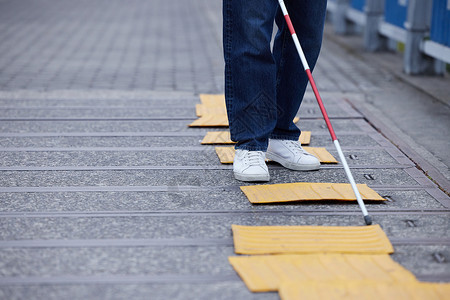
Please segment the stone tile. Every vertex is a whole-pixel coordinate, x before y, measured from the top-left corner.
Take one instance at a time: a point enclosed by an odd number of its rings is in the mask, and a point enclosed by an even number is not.
[[[295,225],[328,226],[357,226],[363,224],[362,215],[357,209],[351,214],[339,215],[330,210],[324,214],[305,214],[285,213],[230,213],[191,214],[162,214],[155,213],[147,216],[145,214],[109,216],[105,214],[101,216],[89,214],[82,216],[53,216],[49,215],[40,217],[7,217],[0,219],[0,224],[3,229],[0,235],[0,239],[4,241],[13,240],[45,240],[64,239],[69,240],[86,239],[216,239],[231,238],[231,224],[255,226]],[[431,218],[427,215],[412,214],[384,215],[373,215],[374,222],[380,225],[390,239],[434,239],[437,244],[446,233],[450,222],[447,214],[438,214]],[[411,227],[407,221],[414,220],[416,227]],[[433,227],[433,231],[428,230]]]
[[[115,147],[110,150],[106,148],[98,148],[98,150],[90,148],[81,150],[66,148],[62,151],[58,151],[58,147],[53,151],[48,151],[44,150],[40,151],[14,151],[2,152],[0,148],[0,164],[5,167],[26,166],[46,166],[50,167],[57,166],[99,166],[181,166],[220,166],[219,160],[216,154],[213,146],[194,146],[190,148],[186,147],[184,150],[180,147],[175,146],[173,151],[168,143],[161,142],[159,148],[154,143],[146,148],[127,148],[124,144],[122,152]],[[397,161],[388,153],[381,149],[374,150],[344,150],[343,152],[350,166],[367,166],[367,168],[372,168],[377,165],[382,166],[391,165],[400,167],[401,164]],[[328,149],[331,154],[335,159],[340,160],[336,150]],[[179,141],[171,143],[179,146]],[[270,165],[276,166],[276,163],[270,163]],[[324,163],[323,167],[326,168],[328,165]],[[408,164],[413,167],[413,162]]]
[[[130,248],[126,247],[62,248],[16,249],[0,249],[0,256],[6,267],[2,268],[1,277],[8,278],[15,277],[19,275],[23,278],[30,277],[37,277],[41,278],[62,276],[69,273],[75,279],[91,276],[95,277],[120,275],[124,278],[139,275],[156,276],[172,275],[179,276],[197,275],[218,276],[233,276],[235,273],[228,261],[228,256],[235,256],[233,247],[216,247],[138,247]],[[397,246],[392,258],[411,271],[417,276],[444,274],[449,275],[446,265],[433,261],[433,254],[438,252],[448,256],[450,250],[448,246]]]
[[[327,210],[344,211],[360,211],[356,202],[343,203],[335,202],[317,202],[278,204],[252,205],[237,186],[229,189],[207,189],[203,191],[188,191],[134,192],[130,191],[88,192],[54,192],[0,193],[1,212],[68,212],[86,212],[107,211],[120,213],[145,211],[156,212],[171,211],[180,213],[192,211],[223,211],[238,212],[243,210],[248,211],[271,211],[302,212]],[[395,191],[376,188],[377,193],[390,200],[382,203],[365,202],[369,211],[387,211],[396,209],[425,211],[445,208],[427,192],[423,190]]]
[[[193,132],[201,132],[205,134],[209,129],[199,129],[189,128],[188,124],[192,122],[195,118],[183,120],[161,120],[139,121],[123,121],[119,122],[113,121],[88,121],[84,120],[76,121],[42,121],[38,122],[28,121],[0,121],[0,130],[4,133],[26,133],[75,132],[146,132],[150,131],[155,132],[182,132],[186,131]],[[333,126],[337,134],[340,132],[355,132],[364,133],[364,130],[359,127],[360,123],[353,120],[333,120]],[[312,131],[314,136],[315,133],[327,133],[328,130],[323,120],[302,120],[297,124],[303,130]]]
[[[173,299],[174,300],[185,300],[187,295],[195,295],[195,299],[204,300],[208,300],[212,299],[223,300],[233,299],[240,300],[279,300],[278,293],[251,293],[240,280],[229,282],[223,282],[207,284],[184,284],[180,283],[162,284],[141,284],[137,283],[107,284],[96,285],[90,284],[38,285],[16,286],[0,287],[0,297],[13,300],[23,299],[38,300],[42,299],[57,300],[69,297],[74,300],[82,300],[95,298],[99,298],[97,297],[114,300],[125,299],[147,300],[151,294],[152,299],[157,300]]]
[[[82,171],[3,171],[4,176],[0,180],[0,184],[4,187],[72,187],[141,186],[235,186],[239,183],[234,178],[231,170],[178,170],[168,169],[166,170],[136,170]],[[352,171],[356,182],[369,185],[396,186],[419,186],[418,182],[403,169],[356,169]],[[343,169],[323,169],[313,172],[298,172],[277,168],[269,168],[271,175],[271,183],[308,182],[327,182],[346,183],[347,179]],[[433,182],[429,181],[430,188]],[[242,183],[243,186],[251,183]],[[426,176],[420,179],[426,180]]]

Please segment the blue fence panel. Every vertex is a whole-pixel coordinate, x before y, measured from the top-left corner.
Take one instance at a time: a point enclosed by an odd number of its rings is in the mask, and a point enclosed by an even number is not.
[[[408,0],[386,0],[385,5],[385,22],[389,23],[398,27],[404,28],[404,24],[406,20],[407,16],[407,12]]]
[[[355,9],[360,11],[364,11],[365,0],[351,0],[351,7]]]
[[[432,14],[430,35],[430,39],[433,41],[450,47],[450,0],[433,0],[433,5]]]

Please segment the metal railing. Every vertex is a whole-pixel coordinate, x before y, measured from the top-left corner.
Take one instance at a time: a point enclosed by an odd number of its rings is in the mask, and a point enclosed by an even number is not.
[[[334,29],[337,34],[346,34],[357,31],[362,32],[365,50],[373,52],[396,48],[398,41],[404,45],[403,60],[403,68],[406,74],[443,74],[445,70],[445,63],[450,63],[450,0],[329,0],[327,10],[331,15]]]

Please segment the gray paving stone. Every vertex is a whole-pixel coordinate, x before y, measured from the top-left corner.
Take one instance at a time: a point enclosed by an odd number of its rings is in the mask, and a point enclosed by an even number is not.
[[[43,108],[50,109],[62,109],[83,108],[98,109],[113,108],[120,109],[132,107],[145,107],[149,109],[156,107],[161,108],[171,106],[180,108],[181,107],[188,108],[195,111],[195,104],[200,103],[199,97],[191,94],[192,93],[180,95],[176,93],[171,94],[151,93],[147,93],[146,97],[135,98],[131,95],[118,97],[113,95],[103,99],[97,95],[91,97],[87,92],[84,96],[74,94],[69,100],[63,96],[57,97],[44,92],[41,97],[46,96],[46,98],[38,98],[36,93],[35,99],[26,99],[27,95],[16,100],[6,96],[0,97],[0,103],[1,107],[29,109]]]
[[[15,133],[46,133],[69,132],[146,132],[150,131],[155,132],[161,131],[170,132],[181,132],[192,131],[196,129],[188,128],[188,126],[194,119],[190,120],[160,121],[159,120],[145,121],[125,121],[121,122],[109,121],[43,121],[39,122],[27,121],[0,121],[0,128],[2,132]],[[201,131],[206,133],[206,129],[201,129]]]
[[[162,120],[140,121],[124,121],[120,122],[108,121],[44,121],[37,122],[29,121],[0,121],[0,132],[7,133],[30,133],[83,132],[146,132],[150,131],[155,132],[202,132],[206,133],[209,129],[189,128],[188,126],[195,118],[191,120],[176,120],[170,121]],[[338,119],[333,121],[333,127],[338,135],[340,131],[351,132],[365,132],[359,127],[360,123],[354,120],[344,120]],[[319,133],[328,133],[324,120],[303,120],[298,123],[302,130],[308,130]]]
[[[440,274],[444,274],[442,282],[449,282],[450,278],[449,260],[450,256],[450,247],[446,246],[395,246],[395,252],[392,256],[392,258],[417,276],[431,276]],[[440,263],[434,257],[434,255],[440,253],[447,261]]]
[[[163,106],[160,104],[164,101],[160,100],[155,105],[135,106],[131,103],[126,106],[120,106],[112,107],[108,104],[102,106],[94,105],[98,107],[87,106],[81,107],[73,106],[69,104],[68,107],[57,107],[47,106],[41,107],[41,101],[34,101],[34,107],[24,107],[22,103],[19,107],[15,105],[5,107],[0,113],[0,119],[61,119],[118,118],[195,118],[195,103],[179,105],[174,105],[170,102]],[[343,109],[339,106],[331,105],[327,107],[328,116],[332,118],[362,118],[362,115],[351,108]],[[318,118],[323,117],[317,105],[305,105],[299,112],[298,116],[301,118]]]
[[[343,203],[335,202],[309,202],[305,203],[252,205],[238,187],[228,189],[212,189],[204,191],[143,192],[92,192],[14,193],[0,193],[1,212],[85,212],[108,211],[112,212],[167,211],[183,212],[194,211],[238,211],[243,210],[262,211],[266,210],[301,211],[327,210],[346,211],[359,211],[356,202]],[[377,192],[384,197],[388,197],[389,201],[382,203],[384,204],[365,202],[369,211],[382,210],[387,211],[395,209],[416,210],[444,209],[444,206],[435,199],[427,192],[423,190],[405,191],[382,190],[377,188]]]
[[[184,275],[195,274],[216,275],[233,274],[232,266],[228,262],[228,257],[234,254],[232,247],[158,247],[150,248],[146,247],[132,248],[75,248],[53,249],[0,249],[0,255],[5,267],[2,268],[1,277],[30,276],[58,276],[64,274],[70,274],[74,276],[87,276],[104,274],[117,275],[125,274],[130,275],[156,275],[173,274]],[[16,266],[10,269],[7,265]]]
[[[232,186],[237,185],[231,170],[128,170],[106,171],[4,171],[4,176],[0,180],[0,184],[4,187],[59,187],[70,186],[74,187],[95,186],[211,186]],[[419,186],[418,182],[406,173],[405,169],[357,169],[352,172],[356,182],[370,185],[409,186]],[[340,169],[323,169],[313,172],[296,172],[280,168],[270,170],[271,176],[271,184],[294,182],[327,182],[346,183],[347,179],[344,171]],[[364,177],[369,174],[373,179]],[[431,180],[429,183],[432,187]]]
[[[383,185],[381,186],[390,185],[396,186],[409,185],[416,185],[418,182],[407,174],[406,169],[371,169],[367,168],[365,169],[356,169],[352,170],[353,177],[357,183],[366,184],[370,186],[375,185]],[[307,182],[325,182],[348,183],[347,178],[343,169],[326,169],[324,168],[317,172],[294,172],[282,169],[278,170],[278,169],[271,171],[271,183]]]
[[[135,136],[124,136],[128,133],[116,133],[108,133],[112,136],[56,136],[48,137],[44,136],[38,137],[0,137],[0,144],[2,148],[45,147],[72,147],[74,148],[85,147],[168,147],[172,146],[177,147],[181,145],[188,147],[199,146],[207,131],[218,131],[217,127],[212,129],[198,130],[187,133],[184,137],[181,132],[178,137],[170,136],[170,133],[158,132],[141,133],[140,137],[138,132]],[[369,147],[376,147],[380,145],[376,140],[369,136],[361,134],[359,135],[340,135],[339,141],[342,147],[362,148]],[[334,148],[330,136],[323,134],[312,134],[310,146]],[[145,134],[150,135],[162,135],[160,136],[145,136]]]
[[[165,166],[204,166],[221,166],[220,162],[215,151],[214,146],[197,146],[194,148],[177,149],[165,148],[161,149],[155,148],[149,148],[142,150],[130,148],[126,148],[122,151],[95,150],[93,151],[88,149],[81,151],[72,150],[68,151],[30,151],[20,151],[2,152],[0,148],[0,164],[5,167],[24,166],[46,166],[50,167],[57,166]],[[370,168],[376,165],[387,166],[385,165],[397,166],[401,165],[391,155],[382,149],[374,150],[355,150],[343,151],[350,166],[366,166]],[[339,157],[336,150],[328,150],[339,161]],[[413,162],[408,164],[413,167]]]
[[[35,90],[31,89],[27,90],[20,90],[10,91],[2,90],[0,93],[0,103],[5,106],[32,107],[40,106],[49,107],[77,107],[84,106],[95,107],[111,105],[113,107],[123,107],[128,106],[127,103],[131,106],[146,106],[152,103],[157,105],[166,102],[171,105],[183,105],[200,103],[199,94],[223,94],[223,91],[213,92],[201,91],[197,93],[191,90],[181,91],[168,90],[166,91],[145,89],[139,90],[119,90],[99,89],[91,90],[87,89],[71,90],[47,90],[39,89]],[[345,94],[339,93],[332,93],[334,98],[326,100],[327,105],[333,105],[337,103],[348,110],[350,107],[348,103],[342,100]],[[317,104],[312,91],[307,91],[304,101],[304,105]],[[46,78],[51,78],[42,73],[41,77]],[[109,65],[104,65],[104,69],[108,69]],[[329,95],[330,93],[325,93],[325,95]]]
[[[75,136],[65,137],[8,137],[0,138],[0,144],[6,148],[19,148],[54,147],[70,147],[74,148],[85,147],[180,147],[180,145],[187,147],[199,146],[204,134],[199,133],[198,135],[194,136],[138,136],[104,137],[100,136],[92,137]]]
[[[338,138],[340,143],[341,147],[355,147],[353,148],[362,147],[376,147],[380,144],[372,137],[368,135],[362,134],[356,135],[348,134],[340,134]],[[330,135],[324,133],[320,134],[312,133],[311,137],[311,141],[309,146],[314,147],[326,147],[330,149],[334,149],[334,145],[332,142]]]
[[[195,299],[204,300],[208,300],[212,299],[223,300],[233,299],[240,300],[279,300],[278,293],[252,293],[248,291],[243,282],[237,281],[232,282],[228,282],[208,284],[181,284],[177,283],[167,284],[102,284],[94,285],[90,284],[80,285],[73,284],[57,285],[37,285],[0,287],[0,297],[7,299],[14,300],[24,299],[37,300],[43,299],[56,300],[68,298],[75,300],[81,300],[97,298],[116,300],[123,299],[149,299],[160,300],[170,299],[177,300],[184,300],[191,297],[187,295],[195,295]]]
[[[0,153],[0,163],[4,166],[100,166],[178,166],[181,162],[185,166],[220,166],[220,162],[215,152],[214,148],[210,147],[199,148],[198,146],[195,150],[185,151],[179,150],[137,151],[80,151],[58,152],[9,152]]]
[[[347,163],[351,166],[365,166],[380,165],[378,166],[387,165],[398,165],[399,163],[394,157],[385,150],[381,149],[371,150],[355,150],[343,150],[344,156],[346,157]],[[339,161],[339,156],[336,149],[329,147],[328,146],[328,151]],[[410,167],[415,165],[411,162],[409,162]]]
[[[1,228],[0,239],[5,241],[10,240],[97,239],[122,239],[126,238],[139,239],[201,239],[207,238],[214,239],[231,238],[231,224],[262,226],[286,225],[347,226],[358,226],[363,224],[361,212],[357,211],[353,214],[339,215],[329,210],[326,215],[316,214],[291,214],[265,213],[253,214],[249,213],[195,214],[176,214],[144,216],[138,213],[133,216],[110,216],[106,214],[102,216],[94,216],[90,215],[80,216],[54,217],[50,216],[29,218],[23,217],[6,217],[0,219]],[[389,238],[416,239],[420,238],[441,240],[446,235],[450,221],[448,214],[435,215],[431,219],[428,215],[412,214],[384,215],[374,215],[374,222],[381,225]],[[412,227],[408,224],[408,220],[413,220],[416,226]]]
[[[5,119],[24,119],[28,120],[39,119],[104,119],[109,118],[113,119],[154,118],[160,119],[161,118],[196,118],[195,111],[192,106],[188,108],[186,107],[167,107],[163,108],[153,107],[131,108],[127,107],[121,108],[112,108],[104,107],[95,109],[89,108],[68,108],[57,109],[47,108],[25,109],[21,108],[15,109],[8,108],[0,111],[0,118]]]
[[[25,249],[0,249],[0,255],[5,266],[15,266],[2,268],[1,277],[5,278],[18,276],[29,277],[56,277],[65,274],[71,274],[71,276],[102,276],[106,273],[112,275],[167,275],[171,274],[184,275],[204,275],[215,276],[234,275],[235,273],[228,261],[228,257],[235,256],[233,247],[147,247],[131,248],[123,247],[111,248],[89,248]],[[450,254],[449,246],[397,246],[392,258],[418,276],[441,274],[450,275],[446,264],[433,261],[433,254],[438,252],[446,255]]]
[[[210,20],[201,16],[206,6],[201,7],[199,1],[181,1],[170,3],[163,1],[154,1],[150,4],[146,1],[136,0],[124,7],[120,1],[98,1],[85,5],[74,4],[70,1],[62,1],[57,4],[41,0],[19,3],[3,2],[0,16],[6,26],[0,32],[2,38],[1,49],[4,58],[1,68],[12,75],[1,80],[0,85],[3,90],[19,88],[26,89],[119,89],[188,90],[217,92],[222,85],[223,80],[222,63],[220,43],[206,43],[207,40],[215,41],[215,31],[210,30]],[[170,15],[171,18],[160,18],[161,15]],[[28,24],[30,20],[34,20],[33,27]],[[153,28],[159,28],[156,35]],[[16,18],[8,18],[11,14]],[[197,46],[203,43],[204,47]]]

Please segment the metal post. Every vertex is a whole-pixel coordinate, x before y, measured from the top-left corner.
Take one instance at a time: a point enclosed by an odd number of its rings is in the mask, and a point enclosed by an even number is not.
[[[383,17],[384,11],[384,0],[366,0],[364,11],[366,15],[366,22],[364,30],[364,46],[367,51],[373,52],[382,50],[386,48],[386,38],[382,37],[378,32],[379,25]]]
[[[349,27],[350,27],[348,22],[346,19],[346,15],[350,0],[336,0],[336,7],[332,15],[332,20],[335,33],[340,34],[348,34],[350,31]]]
[[[405,27],[407,31],[407,37],[405,45],[404,60],[403,68],[405,73],[410,74],[414,74],[435,73],[436,71],[434,62],[432,58],[425,55],[421,52],[421,44],[424,39],[426,34],[429,30],[432,6],[432,0],[409,0],[407,16],[407,20],[405,23]]]

